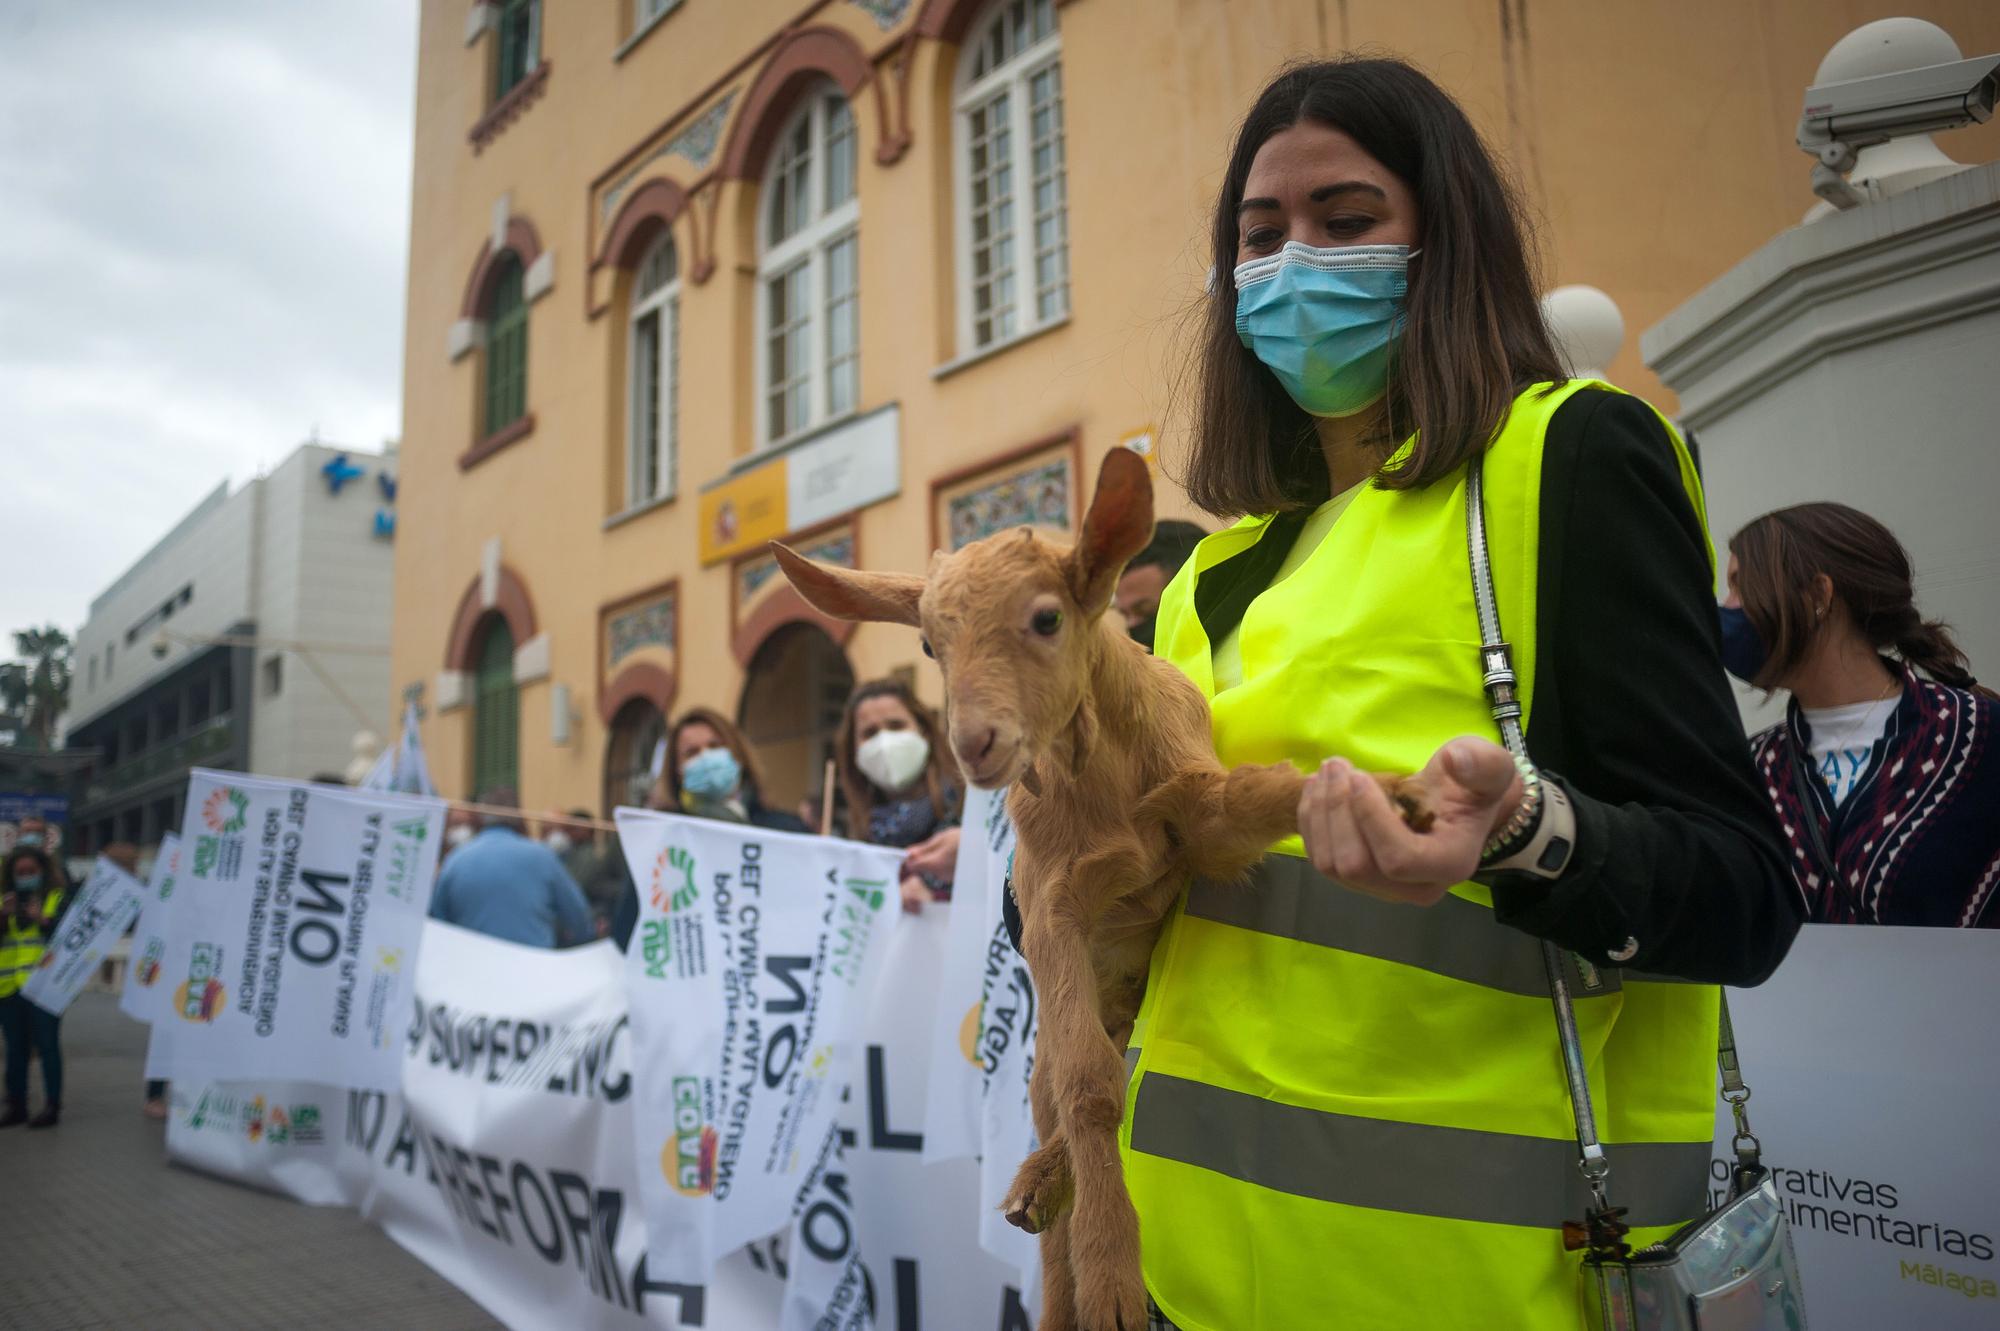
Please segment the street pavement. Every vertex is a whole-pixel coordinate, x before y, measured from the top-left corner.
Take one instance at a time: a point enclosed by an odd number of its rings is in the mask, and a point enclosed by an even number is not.
[[[145,1028],[122,1015],[112,994],[85,993],[64,1018],[65,1098],[62,1123],[53,1130],[0,1132],[0,1206],[7,1218],[0,1248],[0,1328],[40,1331],[122,1328],[168,1331],[340,1326],[438,1331],[500,1326],[471,1300],[346,1207],[312,1207],[167,1163],[163,1123],[142,1116]],[[41,1108],[40,1067],[30,1068],[30,1110]]]

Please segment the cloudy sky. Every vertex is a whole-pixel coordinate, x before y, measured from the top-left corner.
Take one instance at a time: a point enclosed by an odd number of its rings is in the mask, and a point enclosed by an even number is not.
[[[134,0],[0,0],[0,456],[7,482],[6,575],[0,578],[0,633],[50,620],[73,632],[92,598],[223,478],[239,483],[272,466],[317,428],[320,439],[375,448],[400,432],[400,372],[410,173],[416,0],[193,0],[165,5]]]

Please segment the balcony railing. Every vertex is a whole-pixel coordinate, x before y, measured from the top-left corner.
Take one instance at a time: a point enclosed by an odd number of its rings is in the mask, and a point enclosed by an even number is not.
[[[232,714],[223,714],[203,722],[186,732],[110,768],[86,787],[85,802],[93,804],[118,795],[154,779],[195,765],[227,752],[234,738],[234,719]]]

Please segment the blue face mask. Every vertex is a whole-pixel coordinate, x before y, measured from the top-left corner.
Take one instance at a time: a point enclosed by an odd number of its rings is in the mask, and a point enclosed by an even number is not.
[[[44,844],[44,835],[39,832],[23,832],[17,837],[16,846],[38,848]]]
[[[1278,251],[1236,267],[1238,337],[1273,372],[1299,407],[1318,417],[1343,417],[1359,412],[1381,398],[1386,390],[1390,358],[1406,324],[1404,305],[1410,249],[1399,244],[1319,248],[1289,241]]]
[[[691,760],[682,774],[681,783],[684,790],[698,798],[716,800],[727,798],[736,791],[741,779],[741,768],[734,754],[726,747],[715,747],[704,751]]]
[[[1742,607],[1718,606],[1721,631],[1721,661],[1728,673],[1748,684],[1756,685],[1757,679],[1768,663],[1769,649]]]

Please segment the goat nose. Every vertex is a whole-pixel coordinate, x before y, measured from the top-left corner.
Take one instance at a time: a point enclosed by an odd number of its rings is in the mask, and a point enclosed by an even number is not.
[[[953,746],[961,764],[969,768],[977,768],[991,751],[996,739],[997,731],[995,727],[987,726],[965,732],[955,737]]]

